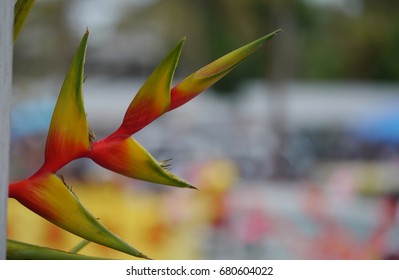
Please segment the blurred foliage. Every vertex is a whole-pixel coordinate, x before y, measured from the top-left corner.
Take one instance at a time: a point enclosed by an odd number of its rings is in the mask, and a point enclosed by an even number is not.
[[[175,0],[155,0],[146,2],[140,1],[116,1],[118,5],[123,7],[110,28],[103,28],[102,38],[88,46],[93,49],[87,63],[88,73],[92,75],[99,73],[118,77],[139,75],[150,72],[156,63],[163,56],[162,49],[172,46],[182,37],[189,34],[188,40],[178,72],[184,74],[197,69],[207,62],[237,47],[278,28],[282,28],[285,32],[271,43],[267,50],[257,54],[242,65],[239,72],[233,71],[217,89],[222,90],[232,90],[241,81],[246,78],[265,78],[272,81],[291,79],[318,80],[341,80],[346,79],[396,82],[399,78],[399,18],[397,14],[399,2],[395,0],[379,0],[328,1],[306,0],[297,1],[285,0],[276,1],[264,0],[195,0],[191,1]],[[84,5],[92,5],[93,10],[80,8],[84,3],[80,1],[43,1],[38,0],[36,9],[28,21],[23,40],[16,45],[15,56],[16,79],[19,73],[33,75],[53,74],[56,68],[62,73],[67,64],[65,60],[71,36],[79,36],[86,26],[93,28],[88,20],[83,26],[77,28],[77,19],[84,23],[89,11],[94,14],[100,6],[107,4],[104,0],[87,1]],[[33,38],[54,38],[43,46],[43,40],[36,40],[37,44],[31,44]],[[100,44],[109,48],[109,53],[96,52]],[[122,46],[118,42],[121,37],[129,44]],[[115,58],[119,56],[118,64],[108,57]],[[61,28],[65,32],[58,32]]]
[[[391,0],[381,1],[363,1],[362,11],[358,14],[353,15],[347,14],[343,11],[327,9],[317,9],[308,7],[306,14],[302,14],[302,22],[307,24],[300,29],[303,33],[302,62],[302,72],[298,77],[309,79],[341,79],[397,81],[399,79],[398,52],[394,50],[399,49],[399,20],[397,16],[398,2]]]

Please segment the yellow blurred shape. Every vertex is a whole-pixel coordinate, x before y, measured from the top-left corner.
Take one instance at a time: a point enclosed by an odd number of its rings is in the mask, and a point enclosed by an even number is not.
[[[200,169],[197,174],[198,178],[196,183],[202,191],[222,193],[228,190],[233,186],[234,186],[238,178],[239,174],[238,168],[234,162],[230,160],[224,159],[217,159],[205,163]]]

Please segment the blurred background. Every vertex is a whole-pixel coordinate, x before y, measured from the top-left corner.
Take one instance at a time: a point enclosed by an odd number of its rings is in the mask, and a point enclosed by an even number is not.
[[[14,49],[14,81],[12,123],[11,180],[17,180],[32,175],[42,164],[47,133],[53,108],[66,72],[86,27],[91,30],[86,62],[85,103],[89,122],[99,138],[117,129],[132,98],[155,67],[183,36],[187,38],[175,77],[175,83],[215,59],[255,39],[280,28],[284,30],[209,90],[184,106],[160,118],[134,136],[159,160],[173,158],[171,171],[193,183],[200,191],[171,188],[126,178],[103,169],[88,160],[77,160],[60,171],[83,203],[108,227],[141,251],[156,259],[395,259],[399,257],[399,176],[399,2],[394,0],[279,0],[192,0],[119,0],[115,1],[95,0],[37,0]],[[13,200],[9,200],[9,238],[66,250],[71,249],[80,240],[30,212]],[[127,256],[90,243],[81,253],[116,258],[127,258]]]

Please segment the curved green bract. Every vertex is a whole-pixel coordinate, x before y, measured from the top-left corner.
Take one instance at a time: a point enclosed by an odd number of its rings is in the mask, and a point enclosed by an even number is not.
[[[105,258],[101,258],[72,253],[39,246],[13,240],[7,240],[7,259],[10,260],[106,260]]]

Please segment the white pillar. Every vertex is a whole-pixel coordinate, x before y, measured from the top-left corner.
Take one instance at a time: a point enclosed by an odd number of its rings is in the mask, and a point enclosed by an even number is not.
[[[0,260],[6,258],[6,240],[7,218],[8,185],[9,181],[9,162],[10,140],[10,113],[12,84],[12,64],[13,42],[13,30],[14,8],[14,0],[1,0],[0,3]]]

